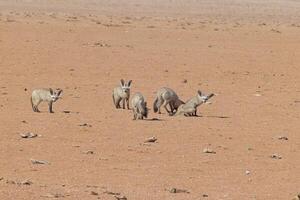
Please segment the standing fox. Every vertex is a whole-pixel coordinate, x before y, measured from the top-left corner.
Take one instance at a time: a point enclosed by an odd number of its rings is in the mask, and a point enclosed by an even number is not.
[[[61,89],[57,89],[54,93],[53,89],[49,88],[43,88],[41,89],[37,89],[33,90],[31,98],[31,102],[32,108],[34,112],[40,112],[38,108],[38,105],[43,101],[44,101],[48,102],[49,108],[49,112],[52,113],[53,113],[52,106],[53,102],[56,102],[60,97],[61,99],[62,91]]]
[[[184,104],[181,105],[178,109],[178,110],[175,115],[177,116],[178,115],[184,114],[186,116],[197,116],[197,107],[204,103],[212,97],[215,95],[213,93],[208,95],[204,95],[199,89],[197,92],[197,95],[189,100]]]
[[[127,104],[127,109],[129,109],[129,106],[130,90],[132,80],[129,80],[128,83],[124,83],[126,82],[122,79],[120,81],[120,86],[114,88],[112,98],[113,96],[113,102],[116,108],[121,108],[120,103],[122,100],[123,108],[124,110],[125,108],[125,100]]]
[[[131,103],[134,115],[134,120],[139,119],[147,118],[148,114],[148,111],[147,104],[144,99],[143,95],[140,93],[136,93],[131,100]]]
[[[157,110],[159,114],[161,114],[160,107],[163,106],[169,114],[170,115],[172,115],[175,109],[176,112],[178,108],[181,104],[184,104],[184,102],[180,100],[176,93],[171,89],[166,87],[163,87],[157,91],[157,94],[153,105],[153,109],[156,114]],[[167,108],[167,107],[168,103],[170,107],[170,112]]]

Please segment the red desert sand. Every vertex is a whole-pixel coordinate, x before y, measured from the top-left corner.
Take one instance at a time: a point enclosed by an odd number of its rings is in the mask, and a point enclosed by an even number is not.
[[[6,200],[58,198],[68,200],[113,199],[145,200],[290,200],[300,193],[300,38],[300,2],[293,0],[280,1],[276,0],[194,0],[190,1],[176,0],[103,0],[0,0],[0,199]],[[164,86],[174,89],[182,100],[186,101],[197,94],[197,90],[216,94],[209,103],[198,107],[199,117],[169,116],[162,108],[162,115],[154,113],[152,106],[156,91]],[[142,92],[150,108],[148,120],[133,120],[132,110],[115,109],[112,100],[112,91],[122,78],[126,80],[133,79],[131,93]],[[46,103],[40,105],[41,114],[33,112],[30,103],[31,90],[41,87],[60,88],[64,90],[63,97],[53,104],[54,114],[50,114]],[[20,136],[29,133],[39,136],[24,138]],[[155,142],[144,142],[153,137]]]

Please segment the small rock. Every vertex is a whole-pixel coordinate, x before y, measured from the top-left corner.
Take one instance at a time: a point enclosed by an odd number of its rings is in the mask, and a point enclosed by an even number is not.
[[[203,194],[202,197],[208,197],[208,195],[207,194]]]
[[[94,185],[86,185],[86,187],[91,188],[98,188],[100,186]]]
[[[6,180],[6,183],[9,184],[16,184],[16,182],[11,180]]]
[[[118,200],[127,200],[127,197],[125,196],[113,196]]]
[[[96,46],[105,47],[109,47],[111,46],[105,43],[99,42],[95,42],[94,45]]]
[[[30,160],[32,164],[51,164],[47,161],[41,160],[31,159]]]
[[[282,159],[282,157],[281,156],[277,154],[274,154],[270,156],[271,158],[276,159]]]
[[[88,151],[84,151],[83,153],[88,154],[94,154],[94,151],[90,150],[86,150]]]
[[[82,123],[84,124],[79,124],[79,126],[90,127],[91,127],[93,126],[86,123]]]
[[[203,153],[207,153],[216,154],[216,152],[208,148],[205,148],[203,151]]]
[[[33,184],[33,182],[29,180],[26,180],[19,183],[22,185],[29,185]]]
[[[38,136],[38,135],[34,133],[29,132],[27,133],[22,133],[19,135],[23,138],[34,138]]]
[[[41,197],[52,198],[61,198],[66,197],[62,194],[56,193],[55,194],[49,193],[45,195],[41,195]]]
[[[170,193],[176,193],[177,189],[176,191],[176,188],[172,188],[170,191]]]
[[[271,31],[277,33],[281,33],[281,31],[275,29],[271,29]]]
[[[147,142],[153,143],[157,141],[157,138],[153,136],[154,137],[151,137],[145,140],[144,143],[149,143]]]
[[[66,113],[68,113],[66,114],[71,113],[71,111],[65,110],[61,112]]]
[[[116,192],[106,191],[102,193],[105,193],[103,194],[114,195],[120,195],[120,193]]]
[[[245,175],[250,175],[250,171],[248,170],[247,169],[245,173],[247,174]]]
[[[191,193],[189,192],[188,191],[184,189],[173,188],[168,191],[171,193]]]
[[[91,195],[98,195],[98,193],[93,191],[91,191]]]
[[[181,82],[186,83],[188,82],[187,79],[185,79]]]
[[[284,136],[279,136],[278,139],[281,140],[288,140],[288,137]]]

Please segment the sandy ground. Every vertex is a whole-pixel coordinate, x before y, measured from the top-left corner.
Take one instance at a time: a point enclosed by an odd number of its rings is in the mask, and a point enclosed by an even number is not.
[[[230,200],[276,200],[291,199],[300,192],[300,122],[300,29],[299,16],[300,2],[291,0],[241,1],[234,0],[184,1],[173,0],[167,1],[119,1],[73,0],[8,1],[1,0],[0,8],[0,200],[61,198],[65,199],[115,199],[124,195],[129,200],[187,199]],[[133,80],[131,93],[142,92],[151,106],[157,90],[163,86],[172,87],[182,99],[186,100],[195,95],[197,90],[217,93],[210,103],[199,107],[200,117],[169,117],[165,112],[161,115],[155,114],[151,108],[149,119],[156,118],[160,120],[133,121],[133,112],[126,110],[115,110],[112,101],[112,89],[118,85],[120,78]],[[40,87],[63,88],[63,98],[54,104],[54,114],[48,114],[46,104],[41,105],[42,113],[33,113],[29,100],[32,89]],[[40,137],[24,140],[19,133],[36,132]],[[49,164],[41,165],[31,164],[30,159],[47,160]],[[144,140],[152,136],[159,138],[156,143],[144,144]],[[172,188],[185,189],[188,193],[169,193]],[[205,148],[213,149],[217,154],[202,153]],[[281,159],[270,158],[274,154],[279,155]],[[278,139],[281,135],[289,139]],[[89,126],[79,126],[85,123]]]

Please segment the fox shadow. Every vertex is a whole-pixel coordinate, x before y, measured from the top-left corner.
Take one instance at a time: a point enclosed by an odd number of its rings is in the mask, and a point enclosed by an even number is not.
[[[214,118],[227,119],[231,117],[227,116],[224,116],[214,115],[198,115],[194,116],[190,116],[193,117],[199,117]]]

